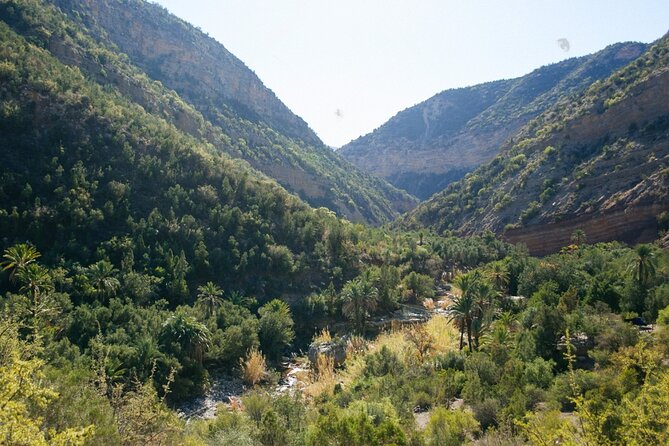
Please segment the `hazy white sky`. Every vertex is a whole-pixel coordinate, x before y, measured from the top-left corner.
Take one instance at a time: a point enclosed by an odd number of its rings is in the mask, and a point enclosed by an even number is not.
[[[612,43],[631,40],[649,42],[660,37],[669,30],[669,3],[664,0],[288,0],[157,0],[173,13],[209,33],[249,66],[284,103],[307,122],[327,144],[337,147],[373,130],[399,111],[424,100],[445,89],[523,75],[540,66],[597,51]],[[568,39],[569,49],[560,45],[559,39]]]

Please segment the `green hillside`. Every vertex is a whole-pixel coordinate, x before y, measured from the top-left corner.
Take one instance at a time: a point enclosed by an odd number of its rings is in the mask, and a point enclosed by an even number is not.
[[[641,57],[606,79],[595,83],[583,94],[573,99],[561,101],[529,123],[506,145],[492,162],[476,170],[431,199],[402,220],[404,225],[429,227],[439,231],[452,230],[468,234],[489,229],[499,234],[505,231],[509,240],[526,242],[538,252],[551,252],[568,242],[570,233],[583,228],[592,241],[617,239],[631,242],[654,239],[659,231],[657,216],[668,209],[669,175],[669,142],[667,135],[669,112],[668,38],[664,37],[647,50]]]
[[[416,231],[352,223],[326,208],[310,206],[254,165],[253,158],[267,155],[236,138],[253,131],[285,140],[264,122],[278,116],[239,118],[242,108],[230,107],[225,118],[215,125],[178,94],[145,74],[124,55],[98,43],[79,22],[70,21],[47,3],[35,0],[0,0],[0,289],[0,446],[276,446],[611,445],[660,445],[669,443],[669,257],[667,234],[653,244],[591,243],[593,234],[576,233],[553,254],[535,259],[524,246],[507,243],[490,231],[466,237],[432,233],[409,216]],[[603,157],[622,166],[603,178],[615,187],[642,171],[640,181],[620,199],[633,216],[666,202],[666,137],[667,45],[664,39],[633,65],[525,128],[521,146],[507,148],[497,163],[523,164],[514,174],[532,185],[532,168],[562,168],[582,153],[579,191],[591,188]],[[611,145],[590,161],[585,158],[588,138]],[[99,0],[96,5],[134,5],[138,3]],[[481,227],[497,228],[481,211]],[[472,189],[461,189],[461,196],[474,200]],[[609,129],[609,139],[601,140],[602,128]]]
[[[384,222],[413,207],[415,199],[379,180],[355,169],[324,146],[313,142],[313,133],[262,85],[252,72],[231,55],[234,65],[229,77],[239,82],[247,78],[252,85],[248,91],[240,90],[233,104],[223,96],[217,99],[212,91],[179,91],[179,85],[171,85],[168,79],[150,77],[150,67],[137,66],[112,41],[90,30],[101,30],[96,27],[90,29],[75,23],[53,6],[43,1],[26,0],[22,1],[5,1],[0,4],[1,18],[20,33],[47,50],[64,64],[79,68],[85,76],[106,88],[113,88],[151,113],[159,115],[182,131],[209,144],[235,158],[243,158],[315,207],[325,206],[352,220],[377,224]],[[142,23],[149,32],[177,30],[171,24],[175,18],[155,5],[140,1],[131,3],[137,15],[144,11],[156,20]],[[272,117],[281,116],[296,125],[289,128],[278,124],[273,128],[257,113],[243,112],[252,106],[234,106],[241,100],[253,101],[259,94],[272,104]],[[224,48],[193,28],[180,21],[179,29],[186,29],[190,35],[178,34],[177,44],[202,38],[217,51],[227,53]],[[189,85],[204,88],[218,80],[198,77]],[[304,140],[282,134],[283,129],[289,133],[303,133]],[[188,64],[190,76],[197,72],[197,64]],[[198,97],[211,99],[216,106],[198,101]],[[201,76],[207,76],[214,68],[201,68]],[[117,3],[99,2],[99,6],[111,7]],[[109,17],[120,17],[120,13],[110,12]],[[118,24],[121,29],[128,24],[122,21]],[[129,11],[127,4],[120,11]],[[202,51],[191,49],[198,54]]]

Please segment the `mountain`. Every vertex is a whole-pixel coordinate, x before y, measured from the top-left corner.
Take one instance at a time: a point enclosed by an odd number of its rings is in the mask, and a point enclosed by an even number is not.
[[[3,156],[0,178],[0,240],[4,247],[29,240],[38,246],[48,264],[86,265],[99,261],[109,261],[122,270],[125,279],[137,278],[137,285],[157,293],[172,305],[191,302],[198,284],[214,279],[220,286],[258,297],[308,293],[311,288],[333,280],[331,267],[349,274],[357,267],[335,254],[348,240],[351,223],[336,219],[330,210],[314,210],[243,160],[233,159],[132,102],[116,90],[100,86],[83,75],[81,71],[61,63],[50,52],[15,32],[4,21],[0,21],[0,143]],[[126,297],[139,298],[129,291]]]
[[[0,1],[0,18],[33,42],[45,48],[63,63],[81,70],[87,77],[108,88],[116,89],[133,102],[173,124],[180,130],[236,158],[244,159],[314,207],[327,207],[353,221],[381,224],[414,207],[417,199],[383,181],[357,169],[326,147],[299,117],[295,115],[266,88],[254,73],[221,45],[197,29],[170,14],[163,7],[140,0],[60,0],[53,2],[33,0]]]
[[[640,43],[623,43],[610,46],[592,55],[568,60],[540,68],[520,78],[492,82],[465,88],[446,90],[423,102],[399,113],[378,129],[343,146],[338,152],[353,164],[382,178],[422,199],[426,199],[495,156],[504,142],[526,124],[563,97],[572,97],[583,91],[596,80],[603,79],[639,56],[647,46]]]
[[[584,93],[573,99],[563,99],[526,125],[514,138],[503,145],[500,154],[494,159],[445,189],[402,219],[401,225],[432,228],[438,231],[452,230],[462,233],[473,233],[488,230],[504,235],[508,241],[526,243],[532,253],[545,254],[568,244],[574,231],[581,229],[589,241],[620,240],[630,242],[649,241],[657,238],[658,222],[669,208],[669,34],[658,41],[640,57],[604,80],[596,82]]]

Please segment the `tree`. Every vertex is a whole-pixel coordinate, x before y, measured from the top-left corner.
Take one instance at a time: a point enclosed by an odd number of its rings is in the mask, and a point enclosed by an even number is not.
[[[464,344],[464,334],[466,330],[468,334],[468,342],[471,349],[471,320],[474,309],[474,296],[468,293],[455,297],[447,310],[450,320],[454,322],[460,331],[460,340],[459,347],[462,351]]]
[[[6,259],[0,262],[0,266],[5,271],[10,271],[9,278],[13,284],[16,280],[16,276],[19,271],[36,261],[41,255],[32,245],[24,243],[15,245],[5,250],[3,258]]]
[[[45,425],[43,415],[58,397],[58,393],[45,385],[44,362],[34,357],[31,351],[31,345],[19,341],[18,326],[4,319],[0,324],[0,343],[3,347],[0,356],[0,443],[10,445],[26,445],[45,446],[49,445],[66,446],[83,445],[93,434],[94,426],[64,429],[60,425],[57,430]]]
[[[493,285],[498,292],[503,293],[507,293],[510,279],[509,273],[507,269],[503,264],[499,262],[494,262],[491,266],[486,272],[486,277]]]
[[[103,260],[87,267],[86,276],[88,277],[90,287],[88,292],[91,296],[101,298],[103,299],[115,296],[120,287],[120,282],[115,276],[116,272],[117,272],[110,262]]]
[[[419,303],[426,299],[434,297],[434,282],[431,277],[411,271],[402,281],[403,291],[403,297],[409,301]]]
[[[55,310],[50,296],[54,288],[52,279],[47,269],[35,263],[31,263],[26,266],[18,270],[17,278],[21,284],[20,292],[27,294],[29,299],[29,314],[34,334],[36,331],[39,319],[43,316]]]
[[[584,244],[588,241],[587,240],[586,234],[581,228],[574,230],[572,234],[571,235],[571,242],[575,245],[579,246]]]
[[[273,361],[279,360],[285,348],[291,344],[295,336],[294,329],[294,322],[289,307],[285,302],[278,299],[274,299],[261,307],[258,311],[260,316],[259,325],[259,336],[261,348],[267,358]]]
[[[629,267],[630,270],[633,274],[635,279],[640,286],[645,289],[648,287],[650,281],[655,277],[657,265],[654,252],[651,246],[647,244],[640,244],[635,247],[635,256]]]
[[[473,346],[474,350],[478,350],[481,336],[487,331],[490,326],[493,317],[493,313],[495,306],[494,300],[498,295],[497,291],[493,289],[492,285],[486,281],[479,281],[475,287],[475,306],[471,325],[474,344]]]
[[[378,292],[377,288],[363,278],[360,277],[348,282],[344,287],[341,294],[343,302],[342,309],[344,316],[353,322],[356,328],[360,333],[364,333],[366,322],[372,312],[376,309],[378,296]]]
[[[464,274],[457,277],[454,281],[454,285],[459,291],[459,295],[454,298],[452,304],[448,307],[447,311],[451,320],[455,322],[460,329],[460,349],[463,349],[463,339],[465,331],[467,332],[468,342],[470,350],[472,349],[472,321],[474,314],[476,304],[475,300],[477,283],[478,277],[474,274]]]
[[[217,309],[222,306],[223,302],[221,297],[223,293],[219,287],[212,282],[207,282],[205,285],[198,287],[198,299],[197,304],[204,308],[207,317],[212,317]]]
[[[194,359],[201,363],[204,354],[209,344],[209,331],[205,326],[194,318],[187,315],[183,310],[179,310],[164,322],[160,336],[161,343],[170,350],[179,356]]]

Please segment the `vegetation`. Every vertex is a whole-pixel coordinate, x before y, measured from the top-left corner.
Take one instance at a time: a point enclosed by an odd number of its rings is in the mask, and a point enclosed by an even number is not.
[[[48,445],[371,445],[530,444],[561,441],[566,444],[666,444],[669,389],[669,253],[653,243],[630,248],[617,243],[590,245],[582,238],[558,254],[539,259],[488,234],[461,238],[366,227],[343,220],[326,208],[311,209],[274,181],[136,103],[113,87],[103,87],[76,68],[64,65],[43,47],[53,30],[36,19],[57,16],[56,11],[37,1],[0,1],[1,17],[22,17],[0,25],[0,129],[4,159],[0,181],[0,443]],[[222,381],[246,383],[219,406],[213,419],[183,409]],[[298,358],[287,385],[276,386],[287,357],[308,350],[314,359]],[[80,39],[77,28],[64,27],[58,39]],[[406,309],[429,317],[422,321],[401,316]],[[641,318],[656,326],[637,328]]]
[[[608,47],[594,54],[570,59],[539,68],[519,78],[490,82],[474,86],[443,91],[419,104],[400,112],[376,130],[345,145],[339,151],[346,159],[357,166],[384,178],[396,186],[407,191],[424,200],[445,189],[449,184],[459,181],[468,173],[487,162],[498,153],[507,140],[515,138],[524,125],[553,108],[555,103],[580,94],[598,80],[603,80],[628,63],[632,62],[646,49],[646,45],[639,43],[620,43]],[[510,173],[521,168],[510,163],[506,167]],[[547,156],[554,152],[555,148],[549,146],[544,149]]]
[[[181,131],[234,158],[245,160],[314,207],[325,206],[352,221],[381,224],[412,208],[418,200],[383,181],[356,169],[323,144],[303,120],[296,116],[240,61],[220,44],[191,25],[173,16],[164,8],[143,0],[121,1],[58,0],[53,2],[41,0],[5,0],[0,3],[0,18],[31,42],[47,49],[64,64],[77,67],[86,76],[107,89],[112,89],[151,113],[171,123]],[[183,75],[182,65],[188,65],[188,75]]]
[[[667,201],[667,166],[669,161],[665,143],[667,126],[666,111],[655,93],[657,84],[665,84],[669,50],[669,37],[664,36],[647,49],[641,56],[607,77],[594,83],[583,93],[563,97],[529,122],[511,139],[500,145],[499,154],[490,162],[476,169],[401,218],[397,227],[421,229],[426,227],[438,232],[475,233],[485,229],[499,234],[506,230],[527,227],[537,228],[546,224],[565,225],[574,217],[609,215],[616,212],[627,212],[634,206],[642,216],[644,206],[656,205],[660,211],[654,211],[642,221],[628,222],[629,232],[625,238],[632,242],[641,230],[661,229],[664,205]],[[616,240],[615,234],[605,233],[590,242]]]

